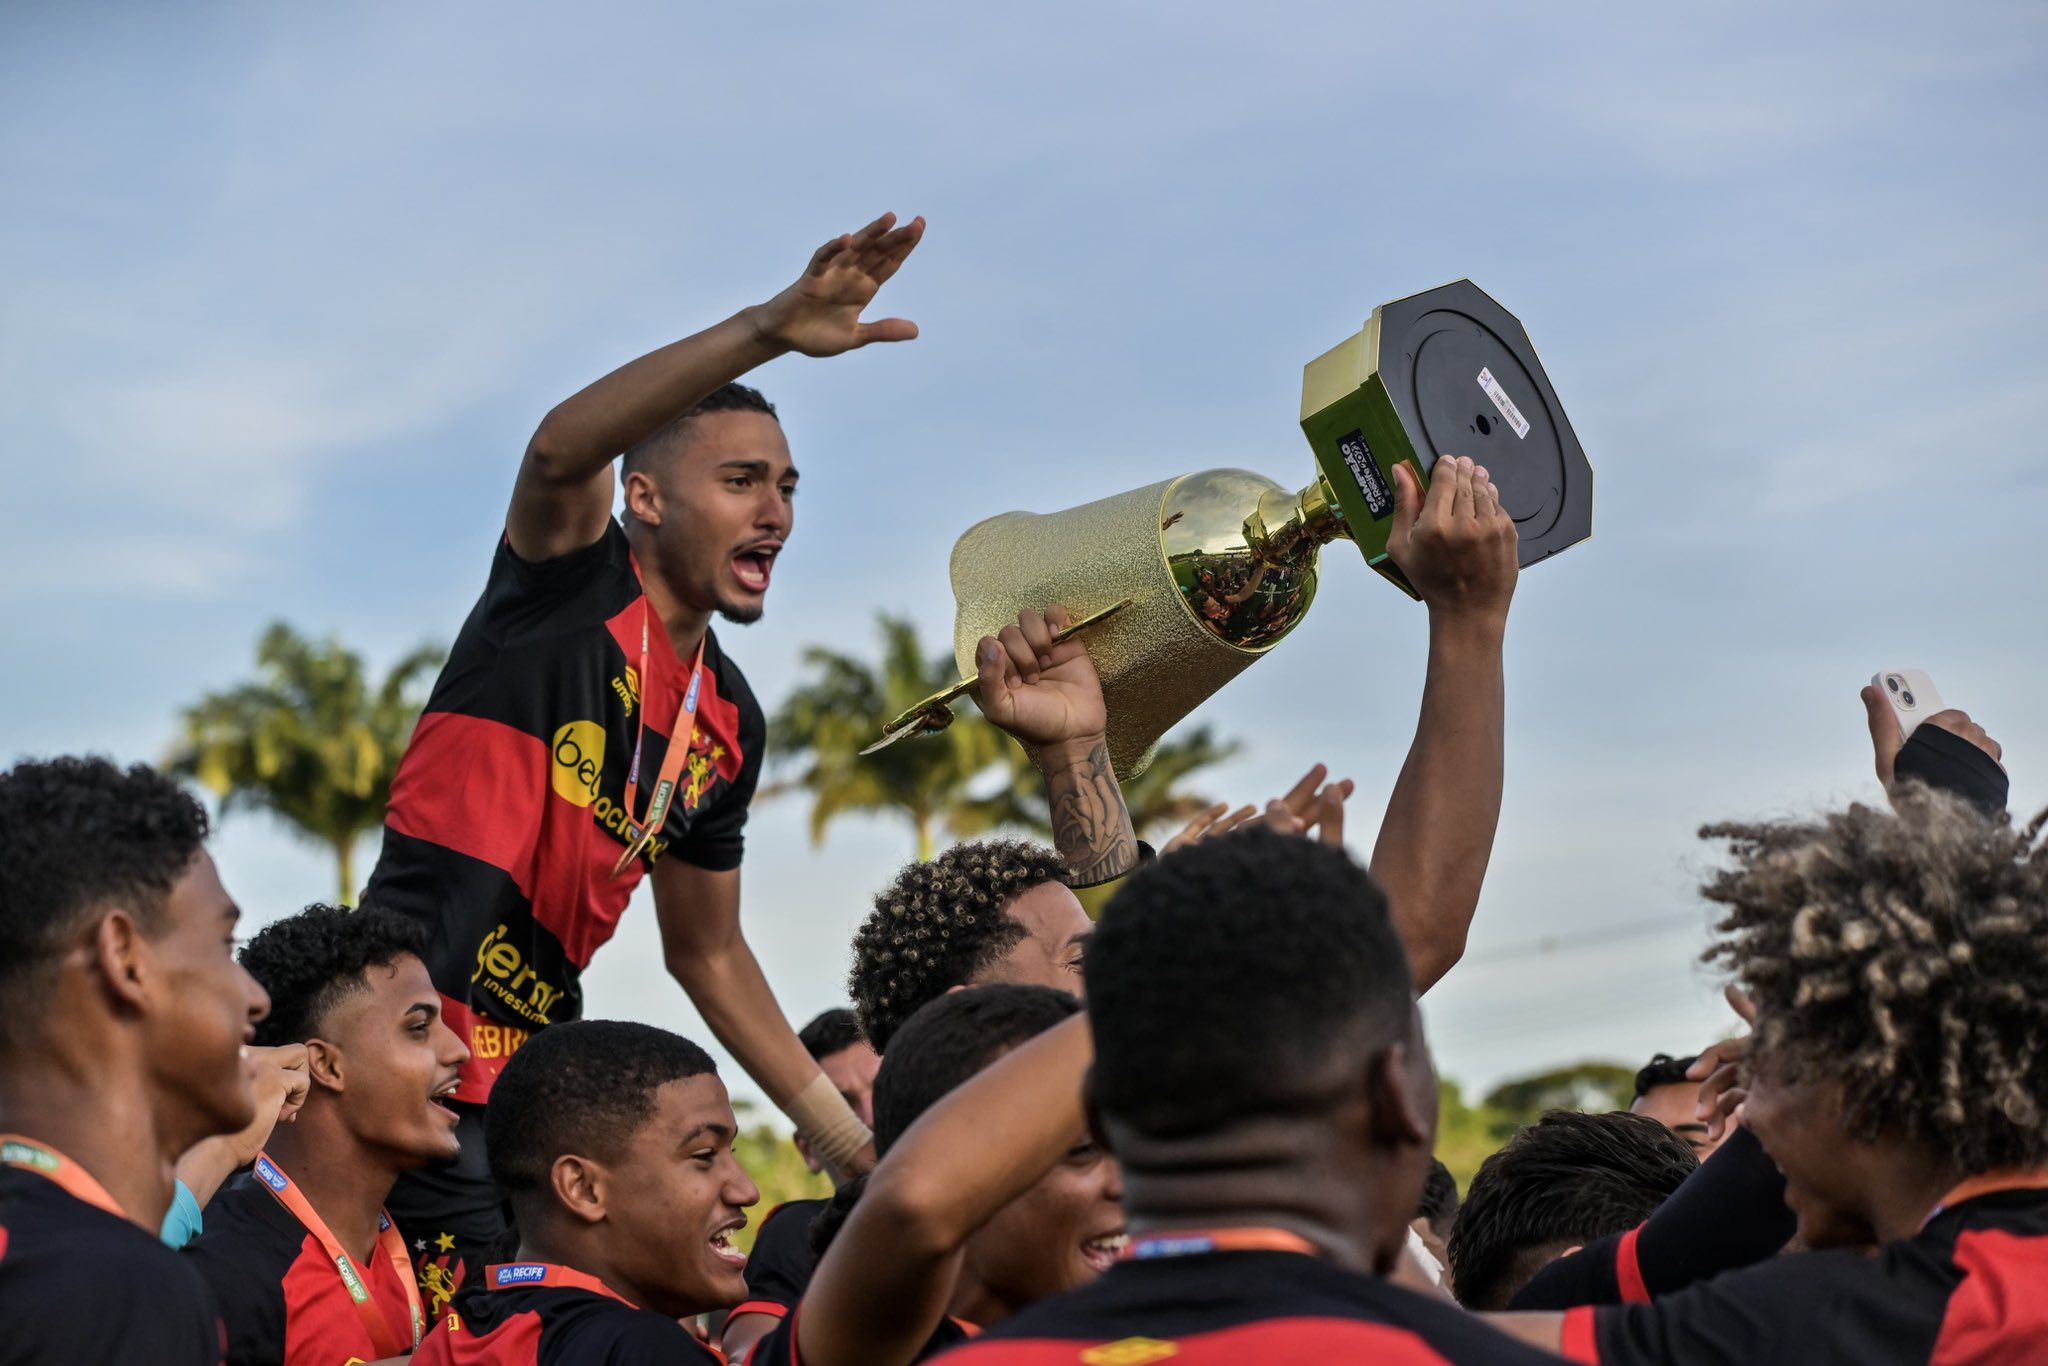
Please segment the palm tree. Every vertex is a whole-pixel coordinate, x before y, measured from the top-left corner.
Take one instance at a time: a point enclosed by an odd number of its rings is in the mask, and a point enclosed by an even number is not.
[[[173,772],[195,779],[221,799],[222,816],[240,809],[271,810],[304,836],[329,848],[336,858],[340,901],[355,900],[354,848],[361,836],[381,825],[396,767],[424,702],[414,685],[437,670],[445,655],[438,646],[422,646],[404,658],[373,689],[360,656],[337,641],[311,642],[280,621],[268,627],[258,643],[259,680],[205,696],[182,712],[182,737],[166,762]]]
[[[966,703],[956,706],[954,723],[941,735],[912,738],[863,759],[858,752],[879,736],[888,721],[958,678],[952,654],[926,655],[911,622],[884,613],[877,618],[884,646],[879,667],[819,646],[807,650],[802,659],[813,675],[788,698],[771,722],[771,763],[804,763],[796,777],[769,787],[766,796],[801,790],[812,795],[810,838],[817,845],[835,818],[856,811],[889,811],[907,817],[915,832],[919,860],[933,857],[935,828],[963,837],[1011,826],[1051,839],[1050,819],[1040,777],[1023,750]],[[1177,741],[1163,742],[1149,771],[1124,785],[1126,800],[1138,833],[1185,820],[1210,803],[1178,786],[1191,772],[1235,755],[1237,742],[1218,742],[1206,726]],[[1000,765],[1003,784],[989,796],[969,795],[975,783]]]
[[[822,647],[809,647],[801,658],[811,676],[788,697],[771,721],[770,762],[803,765],[793,778],[769,787],[766,796],[802,790],[811,797],[810,834],[814,845],[821,843],[832,820],[854,812],[884,812],[903,816],[913,827],[919,860],[934,856],[934,830],[942,824],[955,833],[969,833],[960,823],[970,784],[1004,758],[1008,739],[969,705],[957,708],[953,725],[939,735],[909,739],[864,758],[858,752],[881,735],[886,722],[958,678],[952,653],[926,655],[911,621],[884,613],[877,617],[883,647],[878,665]]]
[[[1146,771],[1120,784],[1135,832],[1140,836],[1165,834],[1213,803],[1213,799],[1180,786],[1194,771],[1232,759],[1242,748],[1236,740],[1219,741],[1205,724],[1178,738],[1162,739]],[[1040,777],[1024,754],[1014,747],[1011,780],[1004,789],[990,797],[970,802],[958,823],[965,829],[981,829],[1005,826],[1021,828],[1048,840],[1051,836],[1050,815]]]

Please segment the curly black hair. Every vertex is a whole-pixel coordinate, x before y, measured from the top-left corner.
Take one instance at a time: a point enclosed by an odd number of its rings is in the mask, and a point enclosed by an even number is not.
[[[256,1027],[256,1043],[267,1046],[301,1042],[319,1036],[328,1013],[345,998],[367,988],[367,969],[387,966],[404,956],[423,957],[427,940],[424,927],[406,916],[371,906],[353,911],[345,907],[317,903],[270,925],[254,936],[239,955],[242,966],[263,986],[271,998],[271,1011]]]
[[[1595,1114],[1553,1110],[1519,1132],[1483,1163],[1471,1182],[1447,1243],[1457,1301],[1475,1311],[1502,1310],[1532,1277],[1567,1248],[1631,1229],[1652,1214],[1700,1164],[1690,1145],[1655,1120],[1621,1111]]]
[[[1068,868],[1053,848],[1013,839],[959,843],[931,861],[909,864],[875,900],[873,910],[856,933],[848,985],[866,1039],[879,1052],[885,1052],[894,1033],[912,1013],[952,988],[971,983],[1027,935],[1023,925],[1005,912],[1009,902],[1035,886],[1064,880]]]
[[[1209,1134],[1271,1118],[1312,1115],[1333,1102],[1373,1052],[1409,1038],[1413,1008],[1412,978],[1383,893],[1367,872],[1340,849],[1258,827],[1192,846],[1144,867],[1115,895],[1090,941],[1083,971],[1097,1052],[1091,1075],[1092,1095],[1105,1121],[1160,1139]]]
[[[1704,960],[1727,968],[1759,1006],[1749,1065],[1775,1081],[1840,1083],[1846,1131],[1868,1141],[1888,1129],[1952,1159],[1967,1174],[2048,1163],[2048,895],[2048,853],[2040,838],[2047,811],[2022,830],[1983,815],[1959,799],[1914,786],[1895,795],[1896,812],[1856,805],[1816,820],[1717,824],[1700,831],[1703,838],[1727,841],[1735,865],[1707,878],[1701,893],[1725,912]]]
[[[644,470],[655,456],[674,448],[690,421],[705,414],[729,411],[757,412],[780,422],[775,408],[758,389],[730,381],[711,393],[683,413],[672,419],[625,452],[621,468],[622,475]]]
[[[670,1082],[716,1072],[716,1065],[701,1047],[671,1032],[636,1022],[582,1021],[555,1025],[535,1033],[512,1057],[494,1083],[485,1116],[485,1146],[492,1176],[512,1203],[517,1224],[531,1231],[536,1225],[550,1187],[550,1173],[556,1158],[569,1154],[614,1158],[654,1113],[656,1090]]]
[[[1697,1054],[1678,1057],[1659,1052],[1634,1074],[1632,1099],[1640,1099],[1654,1089],[1664,1086],[1686,1083],[1688,1070],[1697,1059]]]
[[[1455,1177],[1440,1159],[1433,1156],[1414,1218],[1424,1219],[1440,1237],[1448,1238],[1460,1207],[1460,1195]]]
[[[168,896],[203,848],[210,826],[204,808],[173,779],[143,764],[123,769],[100,757],[64,757],[20,763],[0,776],[0,986],[6,991],[10,1008],[0,1015],[0,1047],[24,1042],[54,983],[57,957],[101,913],[117,906],[131,912],[147,934],[161,929]]]
[[[835,1007],[822,1012],[813,1018],[798,1031],[797,1037],[812,1058],[818,1061],[866,1041],[853,1011],[844,1007]]]
[[[873,1132],[877,1156],[883,1156],[927,1110],[1003,1055],[1082,1010],[1078,997],[1051,987],[1008,983],[993,983],[938,997],[917,1010],[901,1027],[875,1078]],[[818,1214],[809,1234],[812,1248],[822,1255],[865,1188],[865,1177],[841,1187],[827,1207]]]

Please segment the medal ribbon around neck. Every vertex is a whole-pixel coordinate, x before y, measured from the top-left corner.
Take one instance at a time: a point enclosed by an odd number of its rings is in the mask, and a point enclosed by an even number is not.
[[[125,1220],[131,1218],[99,1181],[73,1160],[45,1145],[16,1134],[0,1134],[0,1165],[29,1171],[48,1179],[75,1198]]]
[[[1323,1255],[1321,1249],[1306,1238],[1283,1229],[1264,1227],[1229,1227],[1225,1228],[1177,1230],[1145,1235],[1131,1240],[1123,1259],[1134,1261],[1155,1260],[1233,1251],[1283,1251],[1315,1256]]]
[[[485,1285],[491,1292],[543,1286],[580,1289],[598,1293],[627,1304],[632,1303],[596,1277],[565,1266],[538,1262],[492,1264],[485,1269]]]
[[[259,1153],[254,1168],[256,1176],[290,1214],[317,1240],[337,1270],[380,1358],[403,1355],[415,1348],[424,1334],[425,1322],[421,1298],[402,1237],[384,1210],[379,1211],[378,1245],[391,1264],[406,1295],[412,1331],[410,1344],[396,1341],[383,1312],[372,1299],[365,1277],[303,1193],[266,1154]]]
[[[643,589],[640,656],[641,704],[634,749],[624,793],[623,807],[628,824],[628,843],[611,871],[614,878],[620,876],[637,856],[648,848],[663,827],[678,780],[692,748],[702,676],[706,637],[700,638],[689,668],[688,681],[645,817],[638,829],[632,824],[646,730],[646,701],[651,692],[650,655],[650,609]]]
[[[2008,1191],[2048,1189],[2048,1169],[1988,1171],[1966,1180],[1945,1194],[1935,1205],[1921,1225],[1922,1230],[1949,1207],[1984,1195]]]

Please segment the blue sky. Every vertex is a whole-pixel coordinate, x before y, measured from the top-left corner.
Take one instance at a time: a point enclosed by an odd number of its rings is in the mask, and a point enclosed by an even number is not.
[[[2048,368],[2048,11],[2037,5],[1402,6],[1359,4],[774,7],[665,4],[349,6],[11,4],[0,19],[0,452],[0,757],[87,749],[156,758],[182,702],[246,674],[260,627],[278,616],[391,661],[420,639],[451,636],[481,585],[520,449],[547,407],[603,370],[773,292],[824,238],[887,209],[929,217],[929,237],[884,298],[924,331],[914,344],[764,369],[805,475],[798,523],[762,624],[726,637],[764,699],[782,695],[808,642],[864,648],[876,608],[906,612],[945,640],[951,539],[986,514],[1059,508],[1186,471],[1230,464],[1305,483],[1310,458],[1295,426],[1301,364],[1355,330],[1376,303],[1469,274],[1527,322],[1599,476],[1595,540],[1525,575],[1510,632],[1508,802],[1469,960],[1425,1002],[1442,1069],[1476,1084],[1555,1061],[1689,1049],[1723,1028],[1715,985],[1691,964],[1702,938],[1700,822],[1875,794],[1856,687],[1879,667],[1921,666],[2007,744],[2019,809],[2048,802],[2039,696]],[[1358,779],[1352,842],[1367,850],[1419,697],[1423,615],[1336,546],[1309,622],[1198,714],[1248,746],[1212,787],[1257,800],[1319,758]],[[797,1017],[837,1000],[849,931],[911,844],[896,825],[848,821],[814,852],[795,801],[756,811],[745,887],[750,936]],[[261,922],[331,890],[327,863],[260,816],[229,821],[215,847],[230,887]],[[587,978],[594,1010],[704,1031],[657,965],[651,916],[638,904]]]

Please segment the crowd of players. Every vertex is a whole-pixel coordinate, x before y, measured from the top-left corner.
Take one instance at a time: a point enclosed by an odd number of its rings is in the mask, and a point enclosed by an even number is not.
[[[1266,805],[1209,811],[1156,853],[1136,838],[1107,755],[1102,690],[1053,604],[980,643],[977,701],[1044,774],[1054,842],[972,841],[905,869],[877,895],[850,948],[852,1005],[793,1030],[740,929],[742,832],[768,737],[759,706],[710,624],[757,619],[791,522],[796,472],[772,405],[738,379],[776,354],[826,355],[916,336],[912,323],[860,317],[924,231],[888,217],[824,244],[795,283],[765,303],[621,368],[552,410],[527,448],[484,594],[462,628],[395,780],[381,858],[358,907],[308,906],[236,945],[240,914],[208,854],[205,809],[165,775],[85,757],[18,762],[0,787],[0,1235],[0,1363],[756,1363],[760,1366],[1021,1366],[1252,1362],[2006,1363],[2048,1359],[2048,953],[2048,865],[2039,822],[2014,827],[1998,744],[1959,711],[1902,734],[1882,694],[1864,696],[1886,805],[1707,828],[1727,856],[1702,888],[1741,1034],[1642,1071],[1631,1113],[1549,1113],[1488,1158],[1463,1195],[1434,1156],[1438,1090],[1416,1001],[1461,957],[1495,834],[1503,777],[1503,637],[1516,579],[1514,530],[1483,467],[1446,455],[1423,485],[1399,469],[1392,553],[1430,611],[1421,718],[1367,866],[1344,848],[1346,782],[1320,766]],[[746,1256],[733,1243],[758,1204],[725,1085],[704,1048],[654,1025],[587,1018],[578,976],[647,878],[668,968],[717,1039],[792,1121],[805,1158],[836,1194],[768,1211]]]

